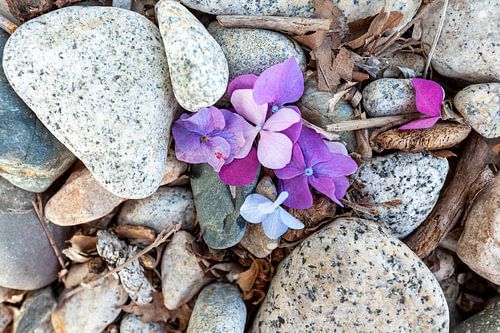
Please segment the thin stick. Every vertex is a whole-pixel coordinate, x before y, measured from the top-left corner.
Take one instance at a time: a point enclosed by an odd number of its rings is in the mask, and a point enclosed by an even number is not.
[[[423,78],[427,77],[428,70],[438,42],[441,35],[445,20],[449,0],[444,0],[441,19],[435,35],[434,38],[433,43],[431,47],[423,73]]]
[[[369,136],[368,129],[360,129],[355,131],[355,135],[357,146],[357,150],[363,158],[372,158],[372,149],[369,140]],[[362,120],[366,120],[366,114],[360,110],[360,105],[354,108],[354,112],[355,116]]]
[[[11,34],[17,29],[17,25],[12,22],[2,15],[0,13],[0,28],[7,32],[7,33]]]
[[[295,35],[303,35],[310,32],[323,31],[329,31],[333,23],[331,19],[310,18],[298,17],[259,16],[226,15],[217,16],[217,20],[222,26],[230,28],[258,28],[274,30],[289,33]]]
[[[340,136],[337,134],[326,131],[320,127],[313,124],[304,119],[303,120],[303,125],[312,129],[326,137],[327,139],[331,141],[340,140]]]
[[[369,118],[367,119],[362,119],[343,121],[335,124],[327,125],[327,131],[337,132],[358,130],[363,129],[384,127],[384,126],[398,122],[403,121],[403,122],[419,118],[422,116],[420,113],[413,113],[409,114],[401,115]]]
[[[351,201],[349,201],[345,199],[341,199],[342,204],[352,209],[360,212],[363,213],[374,216],[379,214],[379,211],[375,209],[371,208],[368,208]]]

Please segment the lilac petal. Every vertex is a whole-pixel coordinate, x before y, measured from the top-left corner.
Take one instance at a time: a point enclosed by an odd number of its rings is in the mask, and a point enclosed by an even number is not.
[[[264,124],[263,129],[276,132],[284,130],[288,128],[292,125],[300,121],[301,117],[294,110],[286,108],[282,108],[273,114],[271,116]]]
[[[289,228],[282,222],[280,216],[280,212],[275,211],[271,214],[267,215],[264,219],[262,223],[263,230],[267,237],[271,239],[276,239],[283,235]]]
[[[289,137],[291,141],[295,144],[297,141],[301,133],[302,127],[302,118],[301,113],[298,107],[294,106],[286,106],[286,108],[291,109],[298,113],[300,117],[300,121],[294,124],[285,130],[280,132],[282,133]]]
[[[278,207],[277,210],[279,212],[282,223],[286,225],[288,228],[295,229],[302,229],[304,228],[304,224],[281,207]]]
[[[292,149],[292,157],[290,163],[283,168],[274,170],[276,176],[280,179],[290,179],[298,176],[303,174],[306,167],[303,155],[301,150],[298,144],[295,144]]]
[[[175,150],[176,156],[178,160],[193,164],[202,163],[206,162],[206,157],[201,143],[201,139],[202,135],[194,133],[189,131],[177,122],[176,122],[172,128],[172,134],[174,138],[175,144]]]
[[[313,206],[313,197],[308,185],[308,176],[302,175],[297,177],[285,180],[280,180],[280,187],[281,191],[287,191],[289,195],[288,199],[282,204],[288,207],[298,209],[307,209]]]
[[[303,127],[301,134],[299,138],[298,143],[304,155],[305,162],[308,167],[312,167],[318,163],[322,162],[327,161],[331,158],[331,154],[328,148],[324,143],[320,134],[311,129],[307,127]]]
[[[240,209],[240,215],[247,221],[254,224],[261,223],[268,214],[265,209],[261,209],[267,205],[272,207],[273,205],[272,201],[271,201],[262,195],[258,194],[249,194],[246,198],[243,204]],[[271,208],[271,212],[275,211]]]
[[[352,174],[356,171],[358,167],[356,162],[350,157],[345,155],[339,154],[331,154],[331,159],[327,161],[316,164],[313,168],[314,175],[322,176],[327,177],[336,177],[348,175]]]
[[[231,148],[229,156],[226,160],[226,164],[230,162],[235,158],[238,157],[242,149],[245,148],[246,142],[244,135],[245,128],[252,127],[244,118],[237,114],[224,109],[220,109],[224,117],[226,125],[224,129],[213,133],[212,136],[221,136],[229,143]],[[244,156],[248,155],[248,150],[247,152]]]
[[[413,120],[398,128],[401,130],[405,130],[424,129],[429,128],[433,126],[440,118],[441,117],[431,117],[427,118],[424,118]]]
[[[231,102],[236,112],[242,116],[248,121],[256,125],[263,125],[266,119],[268,109],[268,105],[265,103],[260,105],[255,102],[253,98],[251,89],[242,89],[234,91],[232,95]]]
[[[260,139],[258,144],[257,153],[259,162],[265,167],[272,169],[279,169],[284,167],[291,161],[292,149],[293,145],[289,138],[283,134],[264,130],[260,131]]]
[[[341,198],[343,198],[346,192],[350,185],[349,180],[345,177],[335,177],[333,179],[335,186],[335,197],[340,201]],[[344,206],[339,202],[338,202],[339,206]]]
[[[202,146],[204,149],[204,155],[205,153],[207,163],[213,167],[216,172],[219,172],[221,168],[225,163],[230,153],[231,148],[229,143],[225,139],[221,137],[212,137]]]
[[[225,126],[224,116],[220,110],[215,107],[211,106],[212,107],[202,108],[197,112],[188,118],[184,117],[180,119],[180,125],[185,127],[187,130],[201,134],[205,135],[217,130],[222,130]]]
[[[272,66],[267,69],[259,76],[254,85],[253,96],[258,104],[267,103],[274,105],[283,105],[287,103],[291,103],[299,100],[303,93],[304,89],[304,81],[302,72],[294,57],[291,57],[282,63]]]
[[[331,153],[335,153],[344,155],[348,155],[348,152],[344,144],[343,144],[339,142],[333,142],[325,140],[323,140],[326,145]]]
[[[321,193],[325,195],[331,199],[333,201],[340,204],[340,202],[337,198],[335,194],[335,183],[332,178],[324,176],[312,176],[309,180],[311,186]]]
[[[220,179],[225,183],[229,185],[236,186],[244,186],[252,183],[255,179],[257,175],[259,168],[259,163],[257,157],[257,152],[254,147],[245,158],[240,159],[236,159],[232,162],[223,166],[220,170],[219,175]]]
[[[235,77],[229,84],[227,90],[227,94],[230,98],[235,90],[244,89],[252,89],[258,77],[257,75],[251,74],[246,74]]]
[[[441,113],[441,105],[443,101],[444,97],[444,91],[442,87],[436,82],[431,80],[427,80],[418,78],[414,78],[411,82],[413,87],[415,90],[415,98],[417,110],[421,113],[435,117],[440,117]]]

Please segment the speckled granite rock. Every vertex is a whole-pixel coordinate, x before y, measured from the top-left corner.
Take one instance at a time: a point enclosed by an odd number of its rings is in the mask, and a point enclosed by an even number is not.
[[[250,332],[256,333],[279,332],[358,332],[412,332],[448,332],[448,311],[445,298],[437,281],[429,270],[412,251],[383,228],[372,222],[354,218],[339,218],[305,240],[295,248],[291,254],[280,263],[278,270],[272,281],[267,295],[257,315]]]
[[[57,259],[42,228],[34,211],[31,202],[35,200],[35,194],[21,190],[0,177],[0,268],[0,286],[13,289],[34,290],[45,286],[56,280],[59,267]],[[50,223],[49,227],[58,245],[62,247],[64,243],[67,230]]]
[[[243,29],[225,28],[221,26],[216,22],[212,22],[207,29],[210,33],[221,46],[227,60],[229,68],[229,79],[231,80],[238,75],[247,74],[259,74],[270,66],[283,62],[293,55],[296,59],[302,70],[306,69],[306,61],[304,53],[299,45],[284,35],[280,33],[273,31],[261,29]]]
[[[396,200],[401,200],[401,204],[392,207],[378,206],[374,207],[380,212],[378,216],[364,215],[365,218],[374,220],[388,228],[397,238],[403,238],[408,235],[420,225],[431,212],[438,199],[440,191],[446,178],[449,167],[446,159],[437,157],[427,153],[396,153],[388,155],[376,157],[361,165],[356,173],[351,178],[360,185],[361,189],[353,193],[356,200],[365,200],[372,203],[384,203]]]
[[[109,191],[116,195],[128,198],[143,198],[153,193],[159,185],[165,169],[167,148],[170,125],[176,105],[170,85],[166,58],[159,31],[149,20],[137,13],[117,8],[105,7],[83,7],[75,6],[57,10],[31,20],[20,26],[7,42],[4,52],[3,65],[7,77],[13,88],[33,111],[47,128],[87,166],[97,180]]]
[[[224,283],[214,283],[204,288],[200,293],[198,297],[189,322],[187,333],[244,333],[247,311],[239,290],[236,286]]]
[[[221,47],[207,31],[203,24],[180,3],[170,0],[162,0],[156,4],[156,12],[160,31],[164,42],[174,94],[180,105],[187,110],[195,112],[201,108],[215,104],[225,93],[228,82],[228,65]]]
[[[485,308],[484,310],[470,318],[461,323],[450,332],[455,333],[500,333],[500,299],[496,299]]]
[[[43,192],[73,163],[75,158],[40,122],[35,115],[17,95],[9,84],[3,70],[0,65],[0,118],[5,126],[0,126],[0,175],[7,179],[15,185],[28,191],[37,192]],[[0,60],[3,56],[3,48],[10,35],[2,31],[0,35]]]
[[[189,189],[181,187],[160,187],[154,194],[147,198],[139,200],[129,200],[122,206],[117,220],[119,225],[132,225],[149,227],[160,233],[164,228],[171,229],[176,224],[181,223],[183,229],[191,230],[194,225],[196,216],[192,193]]]
[[[500,51],[500,29],[498,29],[498,18],[500,14],[500,8],[498,0],[449,0],[444,26],[432,60],[432,67],[443,76],[471,82],[494,82],[500,80],[500,59],[498,55]],[[422,19],[422,26],[423,32],[422,41],[431,45],[440,21],[441,9],[428,12]]]
[[[16,328],[15,333],[49,333],[54,332],[50,319],[52,312],[57,307],[57,302],[50,287],[35,291],[27,296],[21,307],[19,315],[16,319]]]
[[[193,236],[187,232],[183,231],[178,231],[167,245],[162,256],[161,267],[162,290],[165,306],[170,310],[176,309],[186,303],[193,297],[194,297],[203,286],[210,282],[210,278],[206,277],[202,269],[198,263],[198,258],[190,249],[191,244],[194,240]]]
[[[485,84],[478,84],[469,86],[457,93],[453,101],[454,104],[457,109],[476,132],[487,138],[493,138],[500,137],[500,83],[489,83]]]
[[[475,199],[465,223],[464,230],[458,242],[457,254],[463,262],[469,266],[474,271],[481,276],[500,286],[500,176],[496,176],[492,182],[480,192]]]
[[[362,91],[363,99],[363,105],[366,112],[369,117],[378,117],[412,113],[417,112],[415,101],[415,93],[410,79],[379,79],[368,84]]]
[[[120,326],[120,333],[167,333],[164,323],[154,322],[144,323],[139,317],[131,314],[127,314],[121,321]]]

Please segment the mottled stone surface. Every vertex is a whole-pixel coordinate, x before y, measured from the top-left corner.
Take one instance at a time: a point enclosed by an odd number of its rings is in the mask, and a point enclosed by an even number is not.
[[[101,218],[112,212],[118,206],[126,200],[111,193],[104,188],[92,175],[89,170],[82,166],[72,173],[60,190],[53,195],[47,203],[45,209],[45,216],[52,222],[59,225],[66,226],[75,225],[90,222]]]
[[[0,268],[0,286],[8,288],[26,290],[34,290],[45,286],[56,280],[59,264],[33,208],[31,202],[35,200],[35,195],[18,188],[0,177]],[[49,227],[59,247],[63,246],[67,230],[50,223]]]
[[[189,322],[187,333],[244,333],[247,311],[239,290],[236,286],[224,283],[214,283],[204,288],[200,293],[198,297]]]
[[[138,200],[129,200],[122,206],[117,221],[119,225],[132,225],[148,227],[154,229],[158,234],[166,228],[171,229],[176,224],[180,223],[183,229],[191,230],[194,225],[196,216],[192,193],[189,189],[181,187],[164,187],[159,188],[154,194],[147,198]]]
[[[352,178],[361,188],[353,193],[356,200],[369,202],[375,204],[381,204],[374,207],[380,213],[375,216],[364,214],[365,218],[374,220],[386,227],[398,238],[404,238],[419,226],[431,212],[438,199],[440,191],[446,178],[449,167],[446,159],[437,157],[427,153],[396,153],[388,155],[376,157],[362,164]],[[394,204],[396,200],[400,200],[401,204],[384,206],[383,203]]]
[[[259,74],[269,67],[282,62],[293,56],[295,57],[302,70],[305,70],[306,65],[306,61],[304,53],[299,45],[284,35],[280,33],[273,31],[261,29],[245,29],[225,28],[221,26],[216,22],[212,22],[207,29],[210,33],[221,46],[227,60],[229,68],[229,79],[231,80],[238,75],[247,74]]]
[[[257,315],[250,332],[354,332],[448,332],[448,308],[439,284],[426,266],[412,251],[383,228],[372,222],[354,218],[339,218],[305,240],[293,250],[291,254],[280,263],[278,270],[272,281],[267,295]]]
[[[57,302],[50,287],[44,289],[38,290],[28,295],[21,306],[19,315],[16,319],[16,329],[15,333],[49,333],[54,332],[50,319],[52,312],[57,307]]]
[[[155,322],[144,323],[139,317],[131,314],[127,314],[122,320],[120,324],[120,333],[166,333],[167,331],[163,323]]]
[[[0,126],[0,175],[19,187],[31,192],[43,192],[72,164],[75,158],[40,122],[35,115],[17,95],[9,84],[3,70],[0,65],[0,119],[2,119],[2,126]],[[3,56],[4,46],[10,35],[2,31],[0,35],[0,60]]]
[[[465,119],[473,128],[478,133],[487,138],[493,138],[500,137],[500,83],[488,83],[486,84],[478,84],[469,86],[457,93],[453,101],[455,106]]]
[[[14,89],[50,131],[85,164],[99,182],[109,191],[116,195],[128,198],[142,198],[152,194],[159,186],[166,164],[166,156],[170,125],[176,105],[170,84],[166,56],[159,31],[149,20],[137,13],[117,8],[105,7],[83,7],[75,6],[57,10],[31,20],[20,26],[7,42],[4,52],[3,65],[6,76]]]
[[[78,293],[71,297],[63,303],[52,313],[51,320],[56,333],[78,333],[101,332],[112,322],[117,318],[121,311],[121,306],[125,304],[128,299],[128,295],[120,284],[118,280],[111,276],[104,280],[102,284],[93,288],[84,288]]]
[[[164,42],[175,98],[184,109],[195,112],[201,108],[215,104],[225,93],[228,82],[228,65],[221,47],[208,32],[201,22],[180,3],[170,0],[161,0],[155,7],[160,31]]]
[[[365,87],[362,92],[363,98],[363,105],[366,112],[369,117],[378,117],[412,113],[417,112],[415,101],[415,93],[410,79],[395,79],[390,78],[386,79],[380,79],[372,82]]]
[[[203,286],[210,282],[210,278],[206,277],[200,265],[199,265],[197,256],[191,251],[191,244],[194,240],[193,236],[187,232],[183,231],[178,231],[167,245],[162,256],[161,267],[162,291],[165,305],[167,309],[174,310],[186,303],[193,297],[194,297]]]
[[[494,82],[500,80],[500,42],[500,30],[498,26],[498,17],[500,17],[500,5],[498,0],[449,0],[444,26],[432,59],[432,67],[443,76],[471,82]],[[431,45],[435,36],[441,17],[442,8],[438,10],[432,10],[422,18],[422,26],[423,32],[422,41]]]
[[[425,65],[426,61],[424,57],[419,54],[415,53],[404,52],[400,52],[395,54],[388,58],[382,58],[380,59],[384,64],[389,66],[396,67],[408,68],[414,71],[417,76],[420,76],[423,72]]]
[[[500,300],[498,298],[488,305],[484,310],[461,323],[455,328],[450,332],[455,333],[500,333]]]
[[[500,176],[496,176],[492,182],[479,193],[474,202],[469,212],[462,235],[459,239],[457,253],[461,260],[479,275],[500,286]]]

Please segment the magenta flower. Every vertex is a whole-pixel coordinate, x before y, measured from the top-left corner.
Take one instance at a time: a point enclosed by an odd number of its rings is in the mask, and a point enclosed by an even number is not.
[[[309,128],[304,127],[298,140],[293,148],[292,161],[285,167],[275,171],[276,176],[280,179],[280,190],[288,192],[290,195],[284,203],[287,207],[299,209],[306,209],[311,207],[313,203],[313,197],[309,185],[325,195],[338,204],[349,186],[349,182],[346,176],[355,172],[357,168],[356,162],[351,158],[343,154],[335,153],[330,152],[329,148],[322,139],[321,135]]]
[[[403,130],[416,129],[423,129],[432,127],[441,117],[441,106],[444,99],[444,90],[437,82],[418,78],[414,78],[411,82],[415,92],[416,106],[418,111],[423,114],[428,115],[429,117],[413,120],[399,128]]]

